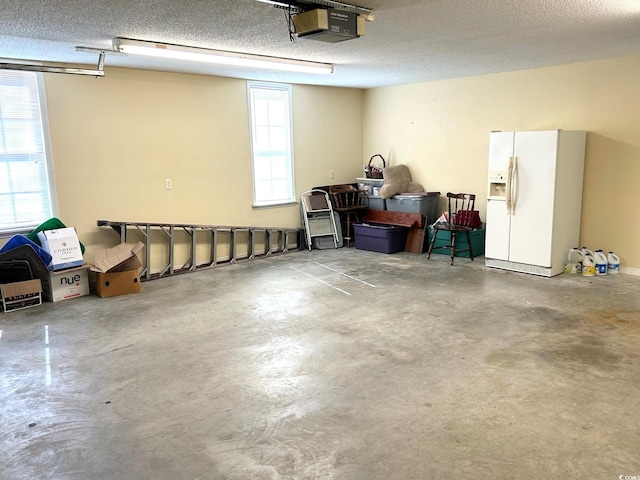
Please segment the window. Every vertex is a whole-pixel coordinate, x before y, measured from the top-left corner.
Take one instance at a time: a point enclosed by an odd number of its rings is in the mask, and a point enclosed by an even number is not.
[[[292,149],[291,104],[291,85],[249,82],[248,89],[251,133],[254,206],[276,205],[295,201]]]
[[[42,73],[0,70],[0,233],[10,233],[30,230],[54,215],[52,188],[49,177],[50,173],[44,127],[46,126],[43,113],[44,97],[42,93]]]

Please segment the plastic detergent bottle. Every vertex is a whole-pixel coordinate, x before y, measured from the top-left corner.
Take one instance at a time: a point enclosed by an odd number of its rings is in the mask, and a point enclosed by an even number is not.
[[[614,274],[619,274],[620,262],[620,258],[616,255],[615,255],[613,251],[609,251],[608,253],[607,262],[608,266],[607,264],[608,273],[611,274],[616,275]]]
[[[596,274],[599,275],[607,275],[607,258],[601,249],[594,251],[594,258]]]
[[[582,252],[583,256],[590,255],[593,259],[594,253],[594,252],[589,249],[585,246],[582,247]]]
[[[595,276],[595,262],[593,256],[586,254],[583,259],[582,264],[582,275],[585,276]]]
[[[582,264],[583,256],[581,251],[576,247],[572,247],[569,251],[566,264],[565,262],[565,273],[574,274],[581,273],[582,269]]]

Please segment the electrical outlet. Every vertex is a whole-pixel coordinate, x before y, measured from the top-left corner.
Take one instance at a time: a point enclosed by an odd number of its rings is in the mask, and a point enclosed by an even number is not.
[[[334,179],[335,177],[335,172],[334,170],[330,170],[330,179]]]
[[[165,182],[165,189],[167,190],[171,190],[172,188],[172,180],[170,179],[166,179]]]

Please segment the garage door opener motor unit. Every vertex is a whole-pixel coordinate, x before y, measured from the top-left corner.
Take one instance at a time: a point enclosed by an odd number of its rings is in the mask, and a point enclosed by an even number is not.
[[[331,43],[335,43],[359,37],[365,34],[365,17],[352,12],[348,12],[334,9],[315,9],[292,16],[297,36],[303,38],[307,38]]]

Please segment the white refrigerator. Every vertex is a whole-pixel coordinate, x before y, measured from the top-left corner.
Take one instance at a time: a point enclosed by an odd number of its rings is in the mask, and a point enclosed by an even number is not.
[[[486,216],[485,260],[486,266],[550,277],[563,272],[566,255],[571,247],[578,246],[581,214],[582,193],[586,138],[586,131],[551,131],[495,132],[490,133],[488,198]]]

